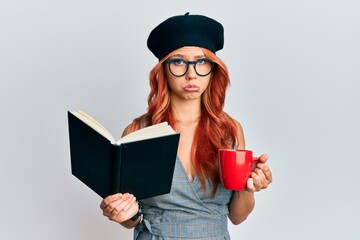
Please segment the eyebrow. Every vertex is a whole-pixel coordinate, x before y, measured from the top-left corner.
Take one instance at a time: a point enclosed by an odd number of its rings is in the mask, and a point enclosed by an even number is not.
[[[186,59],[185,55],[181,54],[175,54],[169,57],[172,58],[177,57],[181,58]],[[194,56],[195,59],[200,59],[205,57],[205,55],[204,54],[200,55]]]

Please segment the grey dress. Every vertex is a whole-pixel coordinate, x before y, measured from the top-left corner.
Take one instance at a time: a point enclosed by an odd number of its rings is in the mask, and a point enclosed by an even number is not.
[[[217,192],[215,196],[211,196],[211,187],[207,182],[207,192],[203,191],[201,183],[196,175],[193,182],[190,181],[182,164],[178,157],[176,161],[171,191],[171,193],[147,199],[140,201],[143,205],[143,221],[134,228],[134,240],[171,240],[175,239],[228,240],[230,239],[227,226],[228,204],[232,195],[232,191],[224,189],[220,182]]]

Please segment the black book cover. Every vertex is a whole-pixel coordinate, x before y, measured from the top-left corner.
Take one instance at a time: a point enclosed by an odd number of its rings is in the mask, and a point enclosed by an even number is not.
[[[68,112],[69,136],[70,146],[71,168],[72,174],[103,198],[109,195],[114,194],[119,192],[123,193],[130,192],[139,200],[168,193],[170,192],[178,146],[179,138],[179,133],[165,136],[125,143],[119,145],[113,144],[91,127],[76,117],[72,113]]]

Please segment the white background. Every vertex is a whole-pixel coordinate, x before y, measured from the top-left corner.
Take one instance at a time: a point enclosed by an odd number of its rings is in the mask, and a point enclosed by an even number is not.
[[[0,230],[0,239],[45,239],[88,239],[132,239],[132,232],[104,218],[99,207],[101,199],[78,180],[71,175],[67,126],[67,110],[85,110],[102,123],[118,137],[126,125],[134,118],[146,111],[148,88],[148,73],[158,60],[146,48],[146,38],[155,25],[171,16],[189,13],[207,15],[221,22],[225,29],[225,48],[217,53],[228,65],[232,83],[227,96],[226,111],[241,122],[244,127],[248,148],[254,150],[255,154],[268,153],[275,182],[266,190],[256,194],[256,208],[243,225],[229,226],[232,239],[269,239],[273,240],[322,239],[360,239],[359,219],[360,209],[359,177],[360,67],[360,2],[356,0],[327,0],[185,1],[173,1],[55,0],[1,0],[0,5]]]

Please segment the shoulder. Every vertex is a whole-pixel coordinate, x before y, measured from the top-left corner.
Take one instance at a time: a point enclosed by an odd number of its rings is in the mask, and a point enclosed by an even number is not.
[[[239,133],[243,134],[243,128],[240,122],[235,119],[233,119],[234,123],[235,123],[236,129],[238,133],[239,135]]]
[[[137,130],[136,124],[137,123],[133,122],[127,126],[123,131],[122,136],[123,137]]]
[[[145,114],[137,118],[131,123],[123,130],[122,137],[123,137],[141,128],[145,127],[149,125],[149,117]]]

